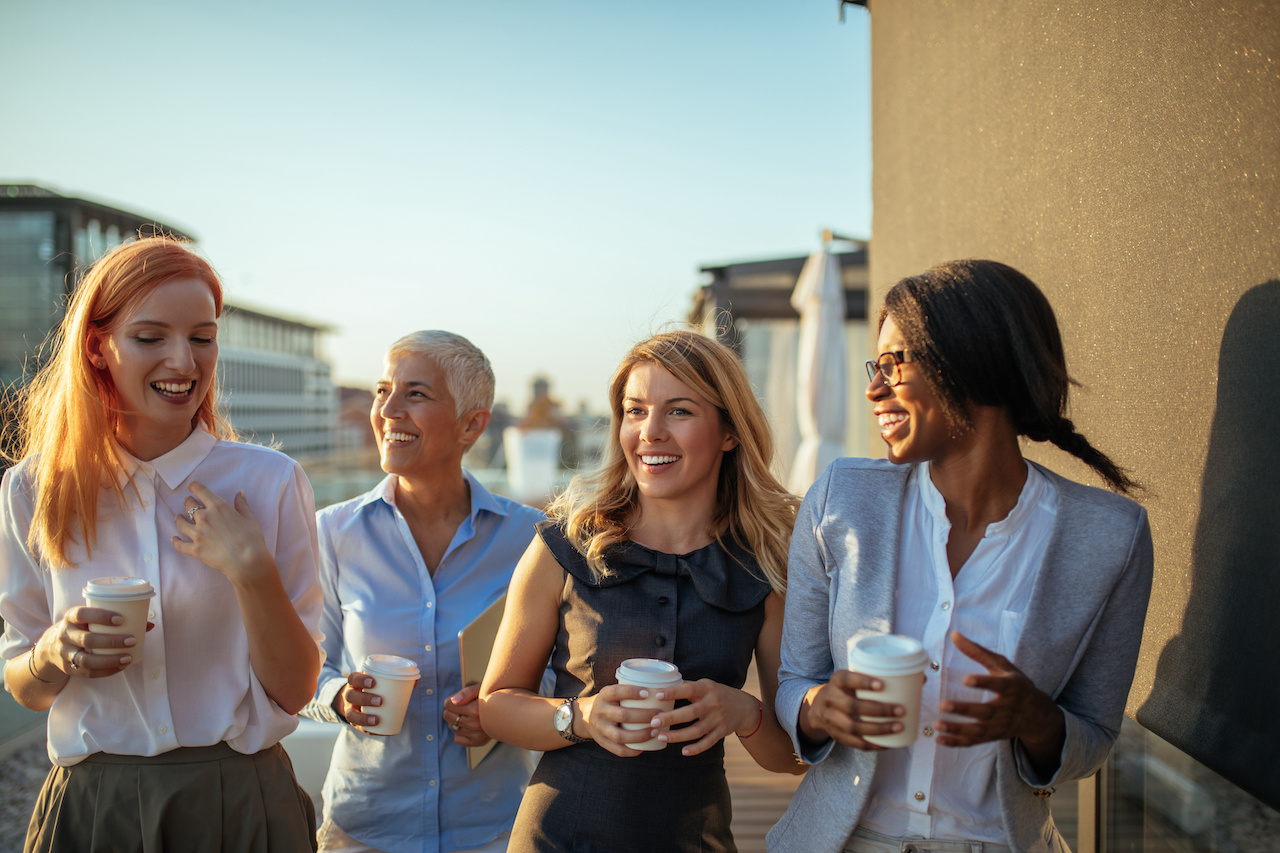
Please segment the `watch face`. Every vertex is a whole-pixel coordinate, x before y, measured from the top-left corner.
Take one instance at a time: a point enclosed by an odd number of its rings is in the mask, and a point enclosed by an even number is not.
[[[569,702],[565,702],[557,707],[554,716],[554,724],[556,729],[562,733],[571,731],[572,721],[572,706]]]

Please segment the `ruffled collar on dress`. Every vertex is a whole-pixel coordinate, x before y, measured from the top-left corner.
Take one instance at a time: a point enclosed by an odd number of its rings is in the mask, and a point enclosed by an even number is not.
[[[610,547],[604,553],[611,575],[598,579],[591,570],[585,558],[568,540],[556,522],[549,520],[536,525],[540,536],[562,567],[582,583],[595,588],[604,588],[627,583],[648,572],[669,576],[683,575],[690,578],[698,595],[706,604],[731,612],[743,612],[758,606],[773,590],[754,556],[732,541],[725,545],[715,542],[689,553],[677,555],[653,550],[634,542],[626,541]]]

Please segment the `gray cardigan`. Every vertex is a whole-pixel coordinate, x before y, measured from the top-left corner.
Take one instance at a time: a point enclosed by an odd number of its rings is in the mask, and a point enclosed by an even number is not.
[[[998,794],[1008,844],[1019,852],[1068,850],[1052,821],[1047,800],[1034,792],[1091,775],[1103,764],[1118,732],[1137,660],[1152,577],[1152,542],[1145,509],[1124,497],[1067,480],[1037,465],[1057,489],[1057,510],[1053,531],[1028,604],[1024,630],[1011,661],[1041,689],[1053,697],[1064,712],[1067,732],[1059,769],[1049,778],[1037,778],[1019,743],[1003,743],[996,759]],[[828,743],[817,749],[802,750],[796,731],[802,698],[811,687],[827,682],[837,665],[845,667],[846,641],[854,635],[892,631],[899,531],[906,480],[912,468],[879,460],[848,458],[835,461],[810,489],[802,505],[791,542],[777,712],[802,758],[812,763],[786,814],[768,834],[768,849],[780,853],[838,853],[859,821],[877,762],[877,753]]]

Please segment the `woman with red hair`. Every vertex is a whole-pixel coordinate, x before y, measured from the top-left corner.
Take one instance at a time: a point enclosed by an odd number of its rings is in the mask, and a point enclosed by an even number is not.
[[[322,600],[316,582],[317,549],[311,488],[298,465],[277,451],[237,442],[218,412],[215,384],[222,288],[210,264],[171,238],[155,237],[129,242],[101,258],[77,287],[52,344],[52,356],[21,396],[17,463],[0,484],[0,610],[6,687],[24,707],[48,711],[48,750],[53,764],[29,826],[26,851],[107,849],[296,850],[314,847],[314,812],[278,742],[296,727],[294,715],[313,694],[321,661],[316,630]],[[153,589],[146,638],[93,630],[124,623],[119,612],[85,605],[81,590],[94,578],[142,577]]]

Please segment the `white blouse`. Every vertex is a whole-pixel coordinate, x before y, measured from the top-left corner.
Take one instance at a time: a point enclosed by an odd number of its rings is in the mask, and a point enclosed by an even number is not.
[[[1052,482],[1028,463],[1028,476],[1014,509],[1003,519],[988,526],[984,536],[953,581],[946,551],[951,526],[944,499],[931,481],[928,463],[922,463],[908,481],[901,520],[893,632],[921,639],[931,662],[926,672],[917,740],[912,746],[880,752],[868,804],[859,826],[888,836],[970,840],[1007,843],[997,795],[995,761],[999,744],[991,742],[969,747],[944,747],[937,745],[935,728],[942,700],[983,702],[992,698],[988,691],[966,687],[962,680],[970,673],[985,674],[987,670],[954,647],[949,634],[957,630],[973,641],[1011,659],[1023,629],[1023,618],[1056,518],[1057,494]]]
[[[73,606],[84,604],[82,588],[93,577],[128,575],[147,579],[156,591],[149,616],[155,627],[146,635],[141,656],[120,674],[94,679],[71,677],[54,701],[48,719],[48,750],[52,762],[69,767],[95,752],[152,756],[181,747],[209,746],[224,741],[240,753],[251,754],[278,742],[295,729],[298,722],[270,699],[252,671],[247,635],[231,584],[221,573],[175,550],[171,542],[192,481],[201,482],[229,503],[243,490],[277,565],[285,590],[319,649],[322,596],[317,583],[318,548],[311,486],[297,463],[279,452],[259,446],[220,440],[199,427],[179,447],[148,463],[123,454],[126,506],[122,512],[111,489],[103,488],[98,505],[97,543],[88,557],[82,543],[72,543],[67,554],[76,567],[49,569],[38,564],[26,546],[34,505],[27,460],[7,472],[0,487],[0,614],[5,624],[0,654],[7,660],[27,652],[47,628]]]

